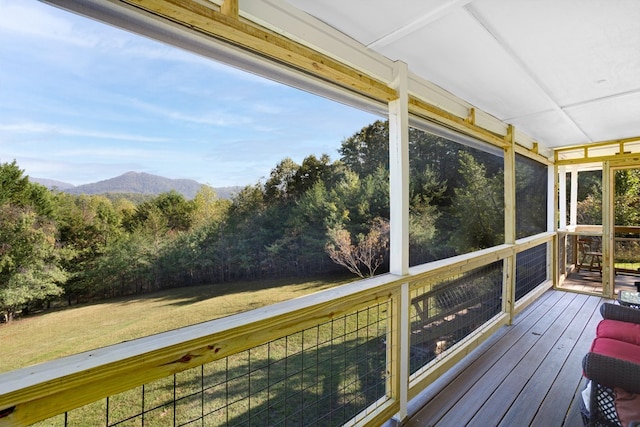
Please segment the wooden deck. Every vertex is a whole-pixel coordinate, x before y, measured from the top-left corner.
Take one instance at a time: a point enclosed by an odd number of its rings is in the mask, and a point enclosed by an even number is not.
[[[602,293],[603,289],[602,284],[602,277],[598,271],[590,271],[585,269],[578,272],[574,271],[566,278],[561,287],[563,289],[580,292],[593,293]],[[614,292],[616,295],[621,290],[636,291],[635,281],[640,281],[640,275],[636,274],[621,273],[615,275]]]
[[[427,389],[409,405],[411,417],[403,426],[459,426],[470,425],[493,426],[583,426],[579,411],[579,393],[584,385],[581,373],[581,361],[595,335],[595,327],[600,319],[599,308],[604,298],[560,291],[549,291],[514,319],[512,326],[502,328],[497,334],[469,355],[452,370]]]

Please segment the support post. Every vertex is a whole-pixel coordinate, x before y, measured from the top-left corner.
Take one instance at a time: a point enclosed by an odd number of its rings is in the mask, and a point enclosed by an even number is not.
[[[408,69],[405,63],[398,61],[394,64],[394,80],[391,85],[398,92],[398,99],[389,102],[389,131],[390,217],[390,273],[403,276],[408,274],[409,260],[409,147],[408,114]],[[393,330],[397,335],[391,340],[392,350],[392,367],[391,396],[399,402],[400,409],[397,415],[402,422],[407,416],[408,391],[409,383],[409,286],[406,282],[402,287],[393,311]]]
[[[409,231],[409,174],[408,89],[408,72],[406,64],[398,61],[394,67],[395,78],[393,84],[394,88],[398,91],[398,99],[389,102],[389,143],[390,205],[390,273],[398,275],[408,275],[409,257],[408,249]]]
[[[577,225],[577,215],[578,193],[578,172],[577,167],[571,167],[571,181],[570,204],[570,225],[575,226]]]
[[[614,297],[614,290],[615,270],[614,266],[613,251],[614,228],[615,218],[614,209],[615,205],[614,200],[615,195],[614,186],[615,182],[614,175],[615,171],[611,168],[610,161],[603,162],[602,179],[602,260],[601,269],[602,267],[602,277],[603,297],[613,299]]]
[[[547,192],[547,232],[556,232],[559,226],[557,219],[559,210],[558,207],[558,168],[554,165],[550,165],[547,169],[548,173],[547,178],[548,187]],[[560,244],[564,244],[564,239],[559,239],[557,233],[554,239],[547,247],[548,252],[547,273],[547,278],[551,277],[554,289],[559,285],[560,272],[558,266],[559,266]]]
[[[504,220],[505,244],[515,245],[516,239],[516,188],[515,165],[515,128],[510,124],[505,139],[508,144],[504,150],[504,199],[505,203]],[[503,309],[509,316],[509,324],[511,324],[514,315],[515,297],[515,292],[516,256],[515,252],[504,260],[503,295]]]

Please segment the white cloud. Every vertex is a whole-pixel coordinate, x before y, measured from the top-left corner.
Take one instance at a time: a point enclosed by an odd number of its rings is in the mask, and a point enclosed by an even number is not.
[[[367,122],[367,115],[219,63],[63,11],[33,0],[0,0],[0,60],[9,64],[0,70],[0,141],[1,161],[10,161],[15,158],[28,175],[80,184],[110,178],[131,170],[148,172],[170,177],[188,177],[217,186],[251,184],[264,177],[286,156],[300,162],[306,155],[327,153],[333,157],[343,137],[356,131]]]
[[[141,135],[107,132],[78,128],[65,127],[60,125],[43,123],[29,122],[21,122],[23,123],[4,124],[0,124],[0,131],[19,133],[44,133],[54,135],[61,135],[79,137],[86,137],[104,139],[127,141],[148,142],[165,142],[169,140],[165,138]]]

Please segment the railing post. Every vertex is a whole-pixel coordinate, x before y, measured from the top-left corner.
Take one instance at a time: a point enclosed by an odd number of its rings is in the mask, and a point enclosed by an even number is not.
[[[505,244],[515,245],[516,239],[516,188],[515,165],[515,128],[510,124],[507,134],[505,138],[508,143],[504,150],[504,197],[505,203],[504,220]],[[516,257],[515,248],[513,254],[504,260],[504,268],[503,309],[509,316],[509,325],[513,321],[515,302],[515,289]]]
[[[390,363],[388,375],[387,388],[387,394],[390,399],[398,401],[400,408],[396,416],[400,422],[407,417],[407,413],[409,378],[409,364],[410,356],[409,333],[409,283],[403,283],[400,287],[399,292],[395,292],[392,298],[391,303],[389,321],[389,335],[387,341],[387,359]]]

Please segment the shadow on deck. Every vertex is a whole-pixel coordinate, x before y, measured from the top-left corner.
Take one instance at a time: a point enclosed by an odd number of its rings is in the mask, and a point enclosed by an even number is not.
[[[409,406],[410,419],[403,426],[459,426],[468,425],[497,426],[582,426],[579,405],[580,392],[584,387],[581,362],[595,336],[595,328],[600,319],[599,308],[604,298],[559,291],[549,291],[516,317],[512,326],[504,327],[418,396]]]

